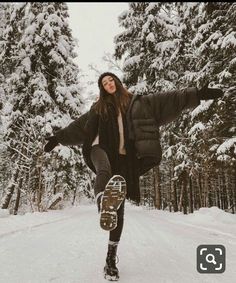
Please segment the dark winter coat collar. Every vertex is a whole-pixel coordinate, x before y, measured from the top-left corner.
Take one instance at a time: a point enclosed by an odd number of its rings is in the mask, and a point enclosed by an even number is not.
[[[134,140],[134,133],[132,119],[131,114],[131,110],[133,105],[135,101],[136,100],[141,96],[139,95],[133,95],[129,106],[126,114],[126,118],[128,129],[128,135],[129,139]]]

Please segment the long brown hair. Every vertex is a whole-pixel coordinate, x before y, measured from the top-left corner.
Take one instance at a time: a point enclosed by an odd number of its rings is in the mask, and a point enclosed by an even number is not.
[[[116,93],[114,94],[110,94],[106,92],[102,84],[101,83],[100,90],[100,96],[98,100],[94,105],[95,110],[97,114],[99,114],[102,118],[106,119],[108,115],[108,105],[111,104],[115,107],[116,114],[119,115],[119,108],[122,114],[125,114],[129,104],[132,97],[132,95],[115,77],[111,77],[114,79],[116,87]]]

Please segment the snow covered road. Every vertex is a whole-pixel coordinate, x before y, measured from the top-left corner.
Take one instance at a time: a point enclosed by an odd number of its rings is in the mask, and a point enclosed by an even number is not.
[[[229,214],[216,208],[203,208],[193,214],[187,215],[147,209],[133,206],[126,203],[125,223],[121,242],[118,249],[120,277],[120,283],[192,283],[207,283],[234,282],[236,277],[236,215]],[[45,213],[28,213],[22,216],[11,216],[0,213],[0,283],[6,283],[100,283],[109,282],[103,279],[102,271],[105,262],[108,234],[99,228],[99,218],[95,205],[85,205],[58,211],[52,211]],[[196,268],[196,248],[202,244],[217,244],[224,245],[226,249],[226,271],[221,274],[199,274]]]

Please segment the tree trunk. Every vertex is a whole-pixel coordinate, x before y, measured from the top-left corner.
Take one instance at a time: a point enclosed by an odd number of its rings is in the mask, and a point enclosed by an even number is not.
[[[220,205],[221,204],[220,199],[220,184],[219,173],[218,176],[215,189],[216,193],[217,203],[217,207],[220,208],[221,208]]]
[[[161,204],[162,200],[161,195],[160,176],[160,171],[158,166],[154,168],[154,180],[155,196],[155,209],[156,207],[159,211],[161,208]]]
[[[49,209],[53,209],[62,199],[61,195],[60,197],[59,195],[51,204],[48,208]]]
[[[213,205],[213,200],[212,187],[211,178],[212,180],[211,175],[209,171],[208,178],[208,183],[207,181],[208,185],[208,207],[212,207]]]
[[[20,188],[17,188],[17,195],[14,208],[13,214],[16,215],[17,215],[20,201],[21,192]]]
[[[173,211],[172,210],[172,169],[170,165],[169,174],[169,187],[168,198],[169,202],[168,200],[169,206],[169,212]]]
[[[202,188],[201,179],[201,175],[199,172],[198,178],[199,192],[199,199],[198,197],[199,203],[199,207],[202,207],[203,202],[202,201]]]
[[[189,176],[189,207],[190,213],[193,213],[193,198],[192,183],[192,178],[193,177]]]
[[[232,211],[233,215],[235,213],[236,205],[236,169],[233,170],[232,183]]]
[[[17,195],[14,208],[13,214],[16,215],[17,215],[20,201],[21,192],[23,181],[23,177],[21,177],[19,183],[19,185],[17,189]]]
[[[187,177],[188,175],[186,171],[183,171],[182,177],[183,179],[183,200],[182,198],[183,212],[185,214],[187,214],[188,199],[187,188]]]
[[[225,173],[226,182],[226,186],[227,202],[227,210],[229,210],[232,206],[233,199],[231,187],[232,183],[231,185],[230,175],[228,171],[227,173]]]
[[[205,188],[205,207],[211,207],[212,205],[212,201],[211,188],[210,175],[210,171],[208,166],[207,165],[205,172],[204,180],[205,180],[204,184]]]
[[[178,207],[177,194],[176,182],[174,180],[173,185],[173,197],[172,195],[173,199],[173,204],[174,212],[177,212],[178,211]]]
[[[73,193],[72,206],[74,206],[76,198],[76,189],[73,189]]]
[[[180,195],[178,207],[179,207],[179,211],[183,212],[182,211],[182,207],[183,197],[183,189],[182,182],[181,180],[178,184],[178,186],[180,189]]]
[[[53,190],[53,191],[54,196],[57,192],[57,186],[58,174],[55,173],[55,180]]]
[[[226,186],[225,173],[223,169],[222,170],[222,188],[223,196],[222,194],[223,198],[223,208],[225,211],[228,207],[227,194]]]
[[[11,199],[13,195],[17,180],[19,173],[19,169],[17,168],[15,172],[9,185],[8,186],[6,191],[7,191],[6,195],[3,199],[1,207],[3,209],[7,209],[9,205]]]
[[[41,208],[41,204],[43,192],[42,177],[42,163],[40,160],[39,162],[40,158],[39,156],[38,158],[37,165],[38,169],[37,167],[38,176],[37,197],[37,205],[38,211],[39,211],[43,210]]]
[[[207,175],[206,171],[204,175],[203,175],[202,190],[202,195],[203,207],[207,207],[207,192],[208,194],[207,187],[207,177],[206,173]]]

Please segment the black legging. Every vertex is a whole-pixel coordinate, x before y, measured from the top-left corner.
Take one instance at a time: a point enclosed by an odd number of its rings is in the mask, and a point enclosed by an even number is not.
[[[92,148],[91,153],[91,159],[96,170],[96,177],[94,187],[95,197],[99,192],[104,191],[105,187],[109,180],[112,176],[111,167],[108,157],[105,151],[98,145],[94,145]],[[109,238],[110,241],[115,242],[119,242],[121,235],[123,227],[124,217],[124,206],[125,200],[121,205],[117,212],[118,220],[117,226],[114,230],[110,231]],[[117,174],[118,174],[122,176],[126,179],[126,172],[127,172],[126,168],[127,164],[125,155],[119,155],[119,170]]]

